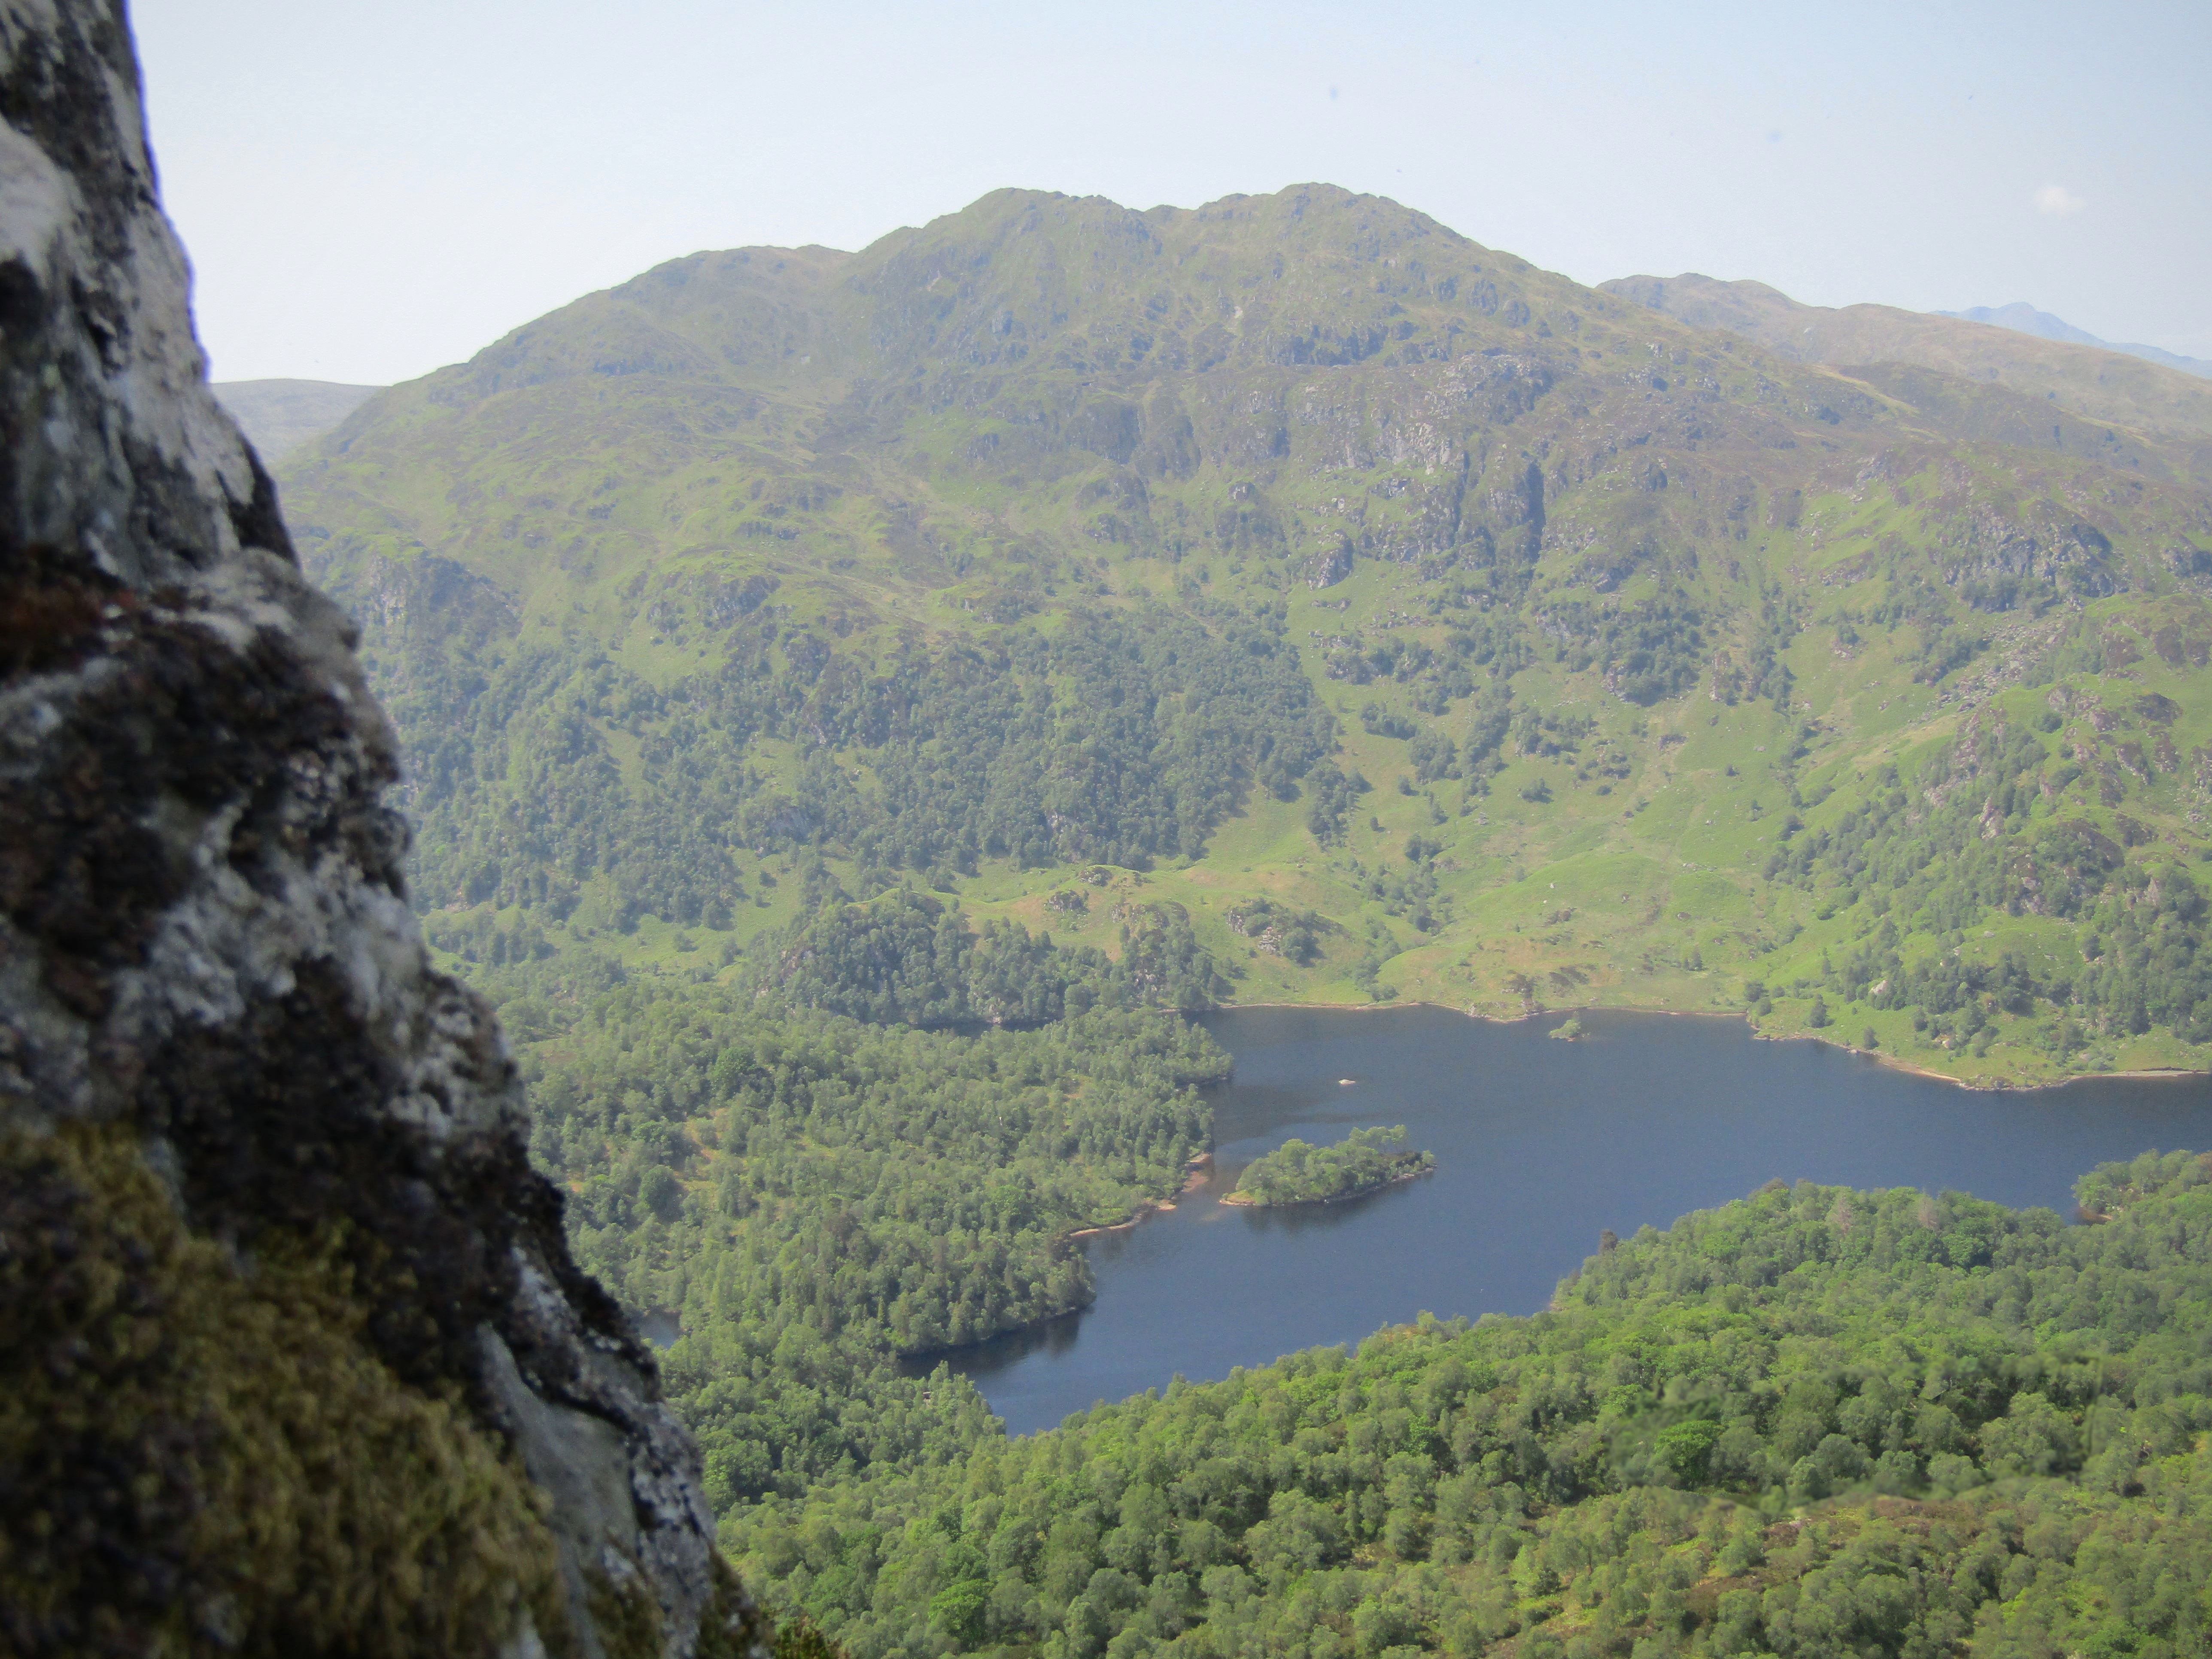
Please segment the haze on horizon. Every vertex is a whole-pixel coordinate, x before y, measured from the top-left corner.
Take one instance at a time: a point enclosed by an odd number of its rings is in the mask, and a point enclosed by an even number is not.
[[[461,359],[533,316],[693,250],[760,244],[859,246],[1011,185],[1182,206],[1316,179],[1392,197],[1477,240],[1589,283],[1637,273],[1758,278],[1808,303],[1957,309],[2026,300],[2100,336],[2212,357],[2212,114],[2195,82],[2212,52],[2212,11],[2174,3],[2128,7],[2089,34],[2056,5],[1863,8],[1802,18],[1737,4],[1674,12],[1601,4],[1569,27],[1529,8],[1139,3],[1114,15],[989,3],[948,12],[854,3],[792,10],[660,0],[620,8],[575,0],[321,9],[254,0],[141,0],[135,11],[167,203],[195,260],[198,321],[216,378],[393,382]]]

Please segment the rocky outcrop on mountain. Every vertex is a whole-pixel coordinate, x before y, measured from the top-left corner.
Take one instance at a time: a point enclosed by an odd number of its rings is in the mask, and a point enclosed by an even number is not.
[[[1350,575],[1355,561],[1349,538],[1340,538],[1335,544],[1326,547],[1309,561],[1306,574],[1308,584],[1315,589],[1327,588],[1344,580]]]
[[[302,579],[264,468],[210,395],[187,311],[185,264],[156,198],[132,46],[118,0],[0,0],[0,1650],[12,1652],[727,1655],[763,1651],[763,1630],[716,1554],[690,1438],[659,1400],[654,1365],[610,1298],[569,1260],[556,1192],[526,1164],[522,1091],[489,1009],[432,968],[402,889],[407,827],[383,799],[398,773],[392,733],[359,672],[345,617]]]

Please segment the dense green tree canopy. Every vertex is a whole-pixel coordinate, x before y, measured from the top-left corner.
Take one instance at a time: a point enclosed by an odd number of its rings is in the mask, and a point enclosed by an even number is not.
[[[732,1506],[854,1468],[950,1456],[988,1432],[991,1419],[972,1387],[943,1370],[922,1377],[898,1362],[1086,1305],[1095,1292],[1088,1262],[1069,1237],[1172,1196],[1211,1141],[1210,1110],[1189,1086],[1225,1074],[1227,1059],[1196,1026],[1141,1006],[1102,1007],[1033,1030],[938,1033],[806,1012],[753,990],[626,977],[611,965],[596,988],[539,964],[497,980],[544,1034],[524,1053],[533,1090],[533,1158],[568,1188],[569,1231],[580,1259],[641,1316],[678,1316],[684,1334],[666,1358],[671,1390],[701,1440],[715,1504]]]
[[[1018,924],[988,921],[976,936],[960,911],[925,895],[902,889],[869,905],[832,904],[805,923],[775,938],[762,953],[763,987],[796,1006],[837,1012],[874,1022],[927,1027],[1042,1024],[1099,1008],[1208,1007],[1232,988],[1219,966],[1193,934],[1188,913],[1174,902],[1123,904],[1117,957],[1091,948],[1056,949],[1048,934],[1033,937]]]

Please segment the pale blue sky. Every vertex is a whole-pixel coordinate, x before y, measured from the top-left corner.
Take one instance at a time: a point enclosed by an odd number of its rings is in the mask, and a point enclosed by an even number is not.
[[[699,248],[810,242],[852,248],[1009,184],[1179,206],[1316,179],[1395,197],[1474,238],[1588,283],[1635,272],[1760,278],[1808,302],[1956,309],[2025,299],[2100,336],[2212,356],[2212,5],[2063,6],[1513,5],[991,4],[750,6],[695,0],[137,0],[154,141],[168,204],[195,261],[199,324],[218,379],[290,376],[384,383],[461,359],[533,315]]]

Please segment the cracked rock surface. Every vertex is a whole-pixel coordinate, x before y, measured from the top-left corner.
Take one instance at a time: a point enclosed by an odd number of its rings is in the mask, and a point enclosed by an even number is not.
[[[544,1495],[532,1523],[552,1534],[568,1629],[542,1632],[526,1617],[495,1644],[516,1651],[741,1653],[757,1645],[755,1619],[717,1559],[691,1442],[659,1398],[654,1364],[607,1295],[570,1261],[556,1190],[526,1166],[523,1092],[489,1008],[431,966],[402,886],[407,826],[382,800],[398,775],[393,734],[362,678],[347,619],[302,579],[265,470],[209,393],[187,307],[187,266],[156,198],[133,50],[119,0],[0,0],[0,1125],[18,1151],[0,1183],[0,1346],[41,1307],[27,1272],[24,1161],[74,1135],[119,1136],[157,1179],[190,1238],[218,1246],[248,1284],[268,1239],[341,1239],[362,1345],[395,1388],[448,1402]],[[83,1520],[90,1584],[128,1534],[131,1582],[155,1625],[201,1591],[140,1506],[123,1520]],[[63,1599],[0,1632],[0,1648],[63,1650],[97,1635]],[[0,1510],[68,1504],[35,1488],[23,1446],[0,1435]],[[242,1615],[208,1613],[191,1646],[235,1646]],[[68,1228],[41,1221],[40,1245],[70,1259]],[[131,1315],[157,1352],[163,1307]],[[76,1547],[58,1522],[40,1547]]]

